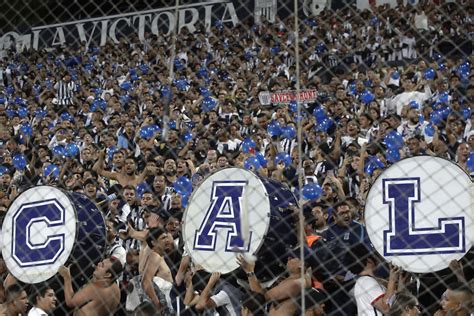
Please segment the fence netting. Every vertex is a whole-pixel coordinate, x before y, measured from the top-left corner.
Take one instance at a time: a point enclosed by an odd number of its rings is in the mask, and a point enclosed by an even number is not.
[[[264,0],[169,1],[6,1],[2,4],[0,50],[0,205],[2,258],[1,262],[0,307],[6,315],[413,315],[472,315],[472,243],[474,239],[471,175],[474,171],[474,76],[472,70],[473,4],[469,1],[426,0],[290,1]]]

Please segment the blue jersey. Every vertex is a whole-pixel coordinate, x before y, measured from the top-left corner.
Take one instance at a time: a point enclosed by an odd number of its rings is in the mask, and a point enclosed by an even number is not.
[[[343,263],[346,252],[353,246],[360,243],[370,244],[365,227],[361,224],[355,221],[352,221],[349,227],[341,227],[334,223],[329,226],[322,234],[326,241],[326,247],[330,252],[330,256],[326,261],[324,265],[330,274],[337,275],[345,275],[346,271]]]

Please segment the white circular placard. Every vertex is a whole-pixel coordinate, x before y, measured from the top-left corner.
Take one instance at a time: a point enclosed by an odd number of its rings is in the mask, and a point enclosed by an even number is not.
[[[238,168],[228,168],[219,171],[206,178],[191,196],[184,215],[183,232],[186,250],[191,256],[194,262],[210,272],[229,273],[239,267],[236,261],[236,253],[242,252],[252,254],[256,253],[262,244],[270,222],[270,203],[264,186],[257,176],[249,171]]]
[[[65,264],[69,257],[74,246],[76,235],[76,214],[73,206],[66,194],[56,188],[47,186],[37,186],[29,189],[21,193],[12,203],[8,210],[3,223],[1,235],[3,239],[2,254],[8,269],[14,277],[23,282],[31,284],[42,282],[47,280],[56,274],[60,266]]]
[[[469,175],[457,165],[445,159],[428,156],[420,156],[402,160],[383,171],[373,184],[368,195],[365,210],[365,221],[369,237],[376,250],[387,260],[407,271],[418,273],[436,272],[449,266],[450,261],[462,258],[472,245],[474,232],[471,191],[472,183]]]

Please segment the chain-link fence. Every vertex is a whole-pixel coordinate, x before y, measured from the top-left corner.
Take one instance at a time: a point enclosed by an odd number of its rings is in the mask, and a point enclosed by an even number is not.
[[[84,315],[303,315],[469,315],[472,311],[472,273],[473,213],[470,174],[474,171],[474,135],[471,116],[474,98],[474,82],[472,73],[473,3],[468,1],[336,1],[320,0],[286,1],[269,0],[221,1],[102,1],[78,0],[67,3],[60,1],[31,1],[3,3],[0,44],[0,200],[2,257],[0,306],[7,315],[27,314]]]

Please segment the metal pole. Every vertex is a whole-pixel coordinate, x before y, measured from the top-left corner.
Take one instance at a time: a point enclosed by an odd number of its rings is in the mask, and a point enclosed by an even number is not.
[[[172,29],[171,38],[171,51],[169,63],[169,79],[168,77],[169,82],[166,84],[169,84],[170,94],[171,92],[171,86],[173,82],[174,78],[174,60],[176,56],[176,40],[178,32],[177,27],[178,29],[179,0],[176,0],[175,5],[175,9],[174,18],[175,16],[174,24]],[[171,101],[171,97],[166,97],[164,101],[163,115],[164,113],[162,133],[161,137],[163,142],[165,142],[167,135],[169,118],[170,114],[170,110],[169,106]]]
[[[296,71],[296,86],[297,118],[297,138],[298,160],[298,177],[299,199],[299,228],[300,250],[300,259],[302,263],[301,272],[301,279],[302,283],[301,290],[301,312],[303,316],[305,313],[305,273],[304,264],[305,260],[304,256],[305,238],[304,223],[302,199],[301,195],[303,184],[303,180],[302,155],[303,157],[302,148],[302,142],[303,140],[301,119],[301,103],[299,99],[300,89],[300,67],[299,44],[299,33],[298,4],[298,0],[294,0],[294,13],[295,35],[295,49]]]

